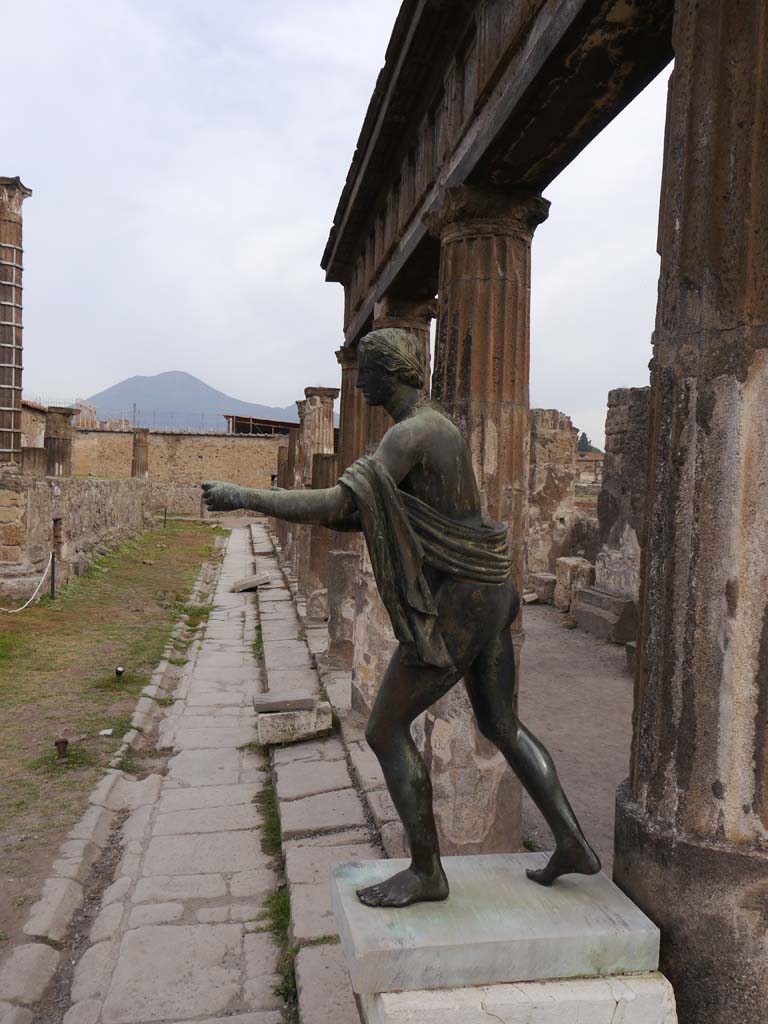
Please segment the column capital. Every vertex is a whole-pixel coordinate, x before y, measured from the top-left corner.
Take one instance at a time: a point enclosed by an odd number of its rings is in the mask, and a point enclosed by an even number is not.
[[[508,234],[530,241],[537,226],[547,218],[550,204],[538,191],[526,189],[484,189],[463,185],[446,189],[442,205],[430,211],[423,219],[430,232],[445,241],[469,234]]]
[[[385,296],[375,303],[373,317],[374,330],[378,327],[395,326],[428,328],[431,322],[437,315],[437,301],[433,299],[413,299]]]
[[[306,405],[306,400],[296,400],[295,405],[296,403],[299,425],[303,421],[305,413]]]
[[[310,386],[305,388],[304,394],[306,399],[313,397],[318,397],[322,399],[328,399],[335,400],[339,394],[339,388],[319,387]]]
[[[24,199],[32,195],[32,190],[23,185],[19,177],[6,177],[0,176],[0,202],[8,207],[10,211],[20,215],[21,211],[21,206]]]
[[[338,349],[335,353],[337,361],[343,370],[357,369],[357,348],[346,345]]]

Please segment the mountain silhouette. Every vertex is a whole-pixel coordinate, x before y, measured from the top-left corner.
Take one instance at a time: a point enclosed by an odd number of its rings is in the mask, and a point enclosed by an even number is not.
[[[150,376],[133,376],[85,400],[96,408],[99,420],[126,419],[133,424],[135,407],[135,425],[149,428],[218,431],[226,430],[225,413],[296,422],[297,412],[295,404],[284,407],[272,407],[233,398],[211,387],[192,375],[181,371],[169,371]]]

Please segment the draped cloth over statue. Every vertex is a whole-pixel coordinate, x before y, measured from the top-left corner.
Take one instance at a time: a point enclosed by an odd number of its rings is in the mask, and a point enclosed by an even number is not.
[[[502,584],[511,576],[511,561],[507,548],[507,528],[504,524],[485,522],[478,526],[470,526],[451,519],[398,487],[384,465],[374,457],[362,456],[345,471],[339,481],[354,495],[379,592],[390,617],[395,635],[401,643],[413,645],[420,661],[438,667],[452,667],[453,663],[438,626],[436,603],[423,571],[424,565],[467,582]]]

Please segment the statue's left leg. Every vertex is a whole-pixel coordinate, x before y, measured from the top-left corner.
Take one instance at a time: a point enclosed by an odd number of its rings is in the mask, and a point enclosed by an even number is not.
[[[482,734],[497,746],[519,778],[545,819],[555,838],[556,848],[547,865],[540,870],[528,872],[529,877],[540,884],[549,885],[562,874],[571,873],[593,874],[600,870],[600,861],[585,838],[561,784],[552,758],[540,741],[518,720],[514,697],[514,653],[509,630],[505,628],[491,644],[481,652],[465,676],[465,684]]]
[[[367,905],[402,907],[416,902],[442,900],[448,896],[448,884],[440,862],[438,839],[432,806],[432,788],[428,773],[410,732],[411,723],[455,684],[460,676],[456,669],[441,669],[409,662],[401,646],[394,654],[380,687],[366,730],[366,738],[380,762],[391,798],[405,828],[412,859],[409,867],[383,882],[359,891],[359,899]]]

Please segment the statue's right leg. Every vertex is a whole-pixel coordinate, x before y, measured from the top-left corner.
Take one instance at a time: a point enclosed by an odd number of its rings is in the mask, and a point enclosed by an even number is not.
[[[447,670],[409,663],[404,658],[404,648],[398,647],[385,674],[368,723],[366,737],[380,762],[390,795],[406,831],[412,859],[410,867],[383,882],[359,891],[358,896],[366,905],[402,907],[416,902],[442,900],[448,896],[448,884],[440,863],[438,839],[432,806],[432,785],[425,766],[411,735],[410,728],[415,718],[439,699],[457,682],[459,675],[455,669]]]
[[[505,628],[491,644],[481,652],[465,676],[465,683],[480,730],[502,753],[543,815],[555,838],[556,848],[547,865],[538,870],[528,872],[529,878],[543,885],[551,885],[559,875],[570,873],[593,874],[600,870],[600,861],[586,840],[560,782],[553,760],[544,746],[519,720],[516,713],[514,652],[509,630]]]

